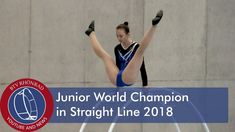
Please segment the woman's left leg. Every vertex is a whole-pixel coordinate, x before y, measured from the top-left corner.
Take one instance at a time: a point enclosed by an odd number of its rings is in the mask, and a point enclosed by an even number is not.
[[[147,48],[149,44],[152,39],[157,27],[157,25],[161,19],[163,15],[163,12],[161,11],[159,11],[156,16],[152,21],[152,25],[150,29],[146,32],[143,38],[140,42],[140,45],[137,50],[131,61],[129,63],[123,72],[122,78],[125,83],[128,84],[133,84],[136,80],[138,76],[141,65],[142,65],[144,52],[146,48]]]

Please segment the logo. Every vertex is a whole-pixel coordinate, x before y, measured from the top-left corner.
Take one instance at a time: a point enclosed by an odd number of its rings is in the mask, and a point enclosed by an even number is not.
[[[2,95],[0,103],[1,105],[1,112],[4,119],[8,125],[17,130],[26,132],[33,131],[39,129],[45,125],[49,120],[53,112],[53,99],[51,94],[49,90],[45,85],[38,81],[33,79],[27,78],[23,79],[21,79],[14,82],[9,85],[5,90]]]

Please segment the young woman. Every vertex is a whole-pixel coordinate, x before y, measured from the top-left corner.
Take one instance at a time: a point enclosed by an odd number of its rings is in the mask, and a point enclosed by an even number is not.
[[[161,10],[160,10],[152,21],[152,25],[148,31],[145,34],[143,38],[139,43],[133,42],[130,36],[129,30],[128,23],[121,24],[116,27],[116,33],[118,41],[120,42],[123,49],[127,49],[130,47],[129,46],[133,45],[131,49],[128,53],[122,54],[121,52],[115,51],[116,59],[116,61],[119,61],[120,63],[116,65],[114,61],[110,55],[104,50],[99,42],[96,37],[95,32],[95,23],[93,20],[85,32],[89,37],[92,45],[93,50],[94,50],[98,57],[102,59],[104,63],[106,71],[108,75],[109,79],[112,83],[113,84],[119,87],[132,85],[136,80],[140,69],[143,64],[143,58],[145,49],[146,49],[150,42],[155,32],[157,25],[160,21],[163,15],[163,11]]]
[[[139,44],[138,43],[131,40],[131,43],[121,43],[117,45],[114,49],[116,60],[116,65],[120,71],[121,70],[124,69],[135,53],[139,46]],[[144,60],[143,61],[140,69],[142,81],[142,86],[144,87],[148,85],[147,74],[146,72]],[[129,34],[130,31],[128,26],[128,22],[124,22],[124,23],[117,26],[116,29],[122,29],[126,32],[125,33],[124,35]]]

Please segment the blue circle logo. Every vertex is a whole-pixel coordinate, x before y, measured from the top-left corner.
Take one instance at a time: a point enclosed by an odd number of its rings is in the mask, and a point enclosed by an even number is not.
[[[7,105],[12,106],[7,108],[9,108],[9,112],[14,119],[20,123],[26,124],[30,124],[35,122],[39,119],[41,118],[44,113],[45,109],[45,100],[42,94],[37,90],[33,88],[28,87],[24,87],[24,88],[19,89],[12,93],[12,94],[9,100],[9,104]]]
[[[35,131],[41,128],[47,124],[53,112],[54,104],[52,95],[46,85],[36,80],[29,78],[22,78],[24,79],[20,79],[13,82],[9,85],[7,87],[4,91],[2,95],[0,103],[1,105],[1,110],[2,116],[8,125],[15,129],[19,131],[30,132]]]

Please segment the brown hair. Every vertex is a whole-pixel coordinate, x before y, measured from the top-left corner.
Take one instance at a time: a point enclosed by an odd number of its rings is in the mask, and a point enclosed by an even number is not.
[[[127,35],[130,31],[127,20],[126,22],[123,23],[118,25],[116,28],[117,29],[124,29],[124,30]]]

